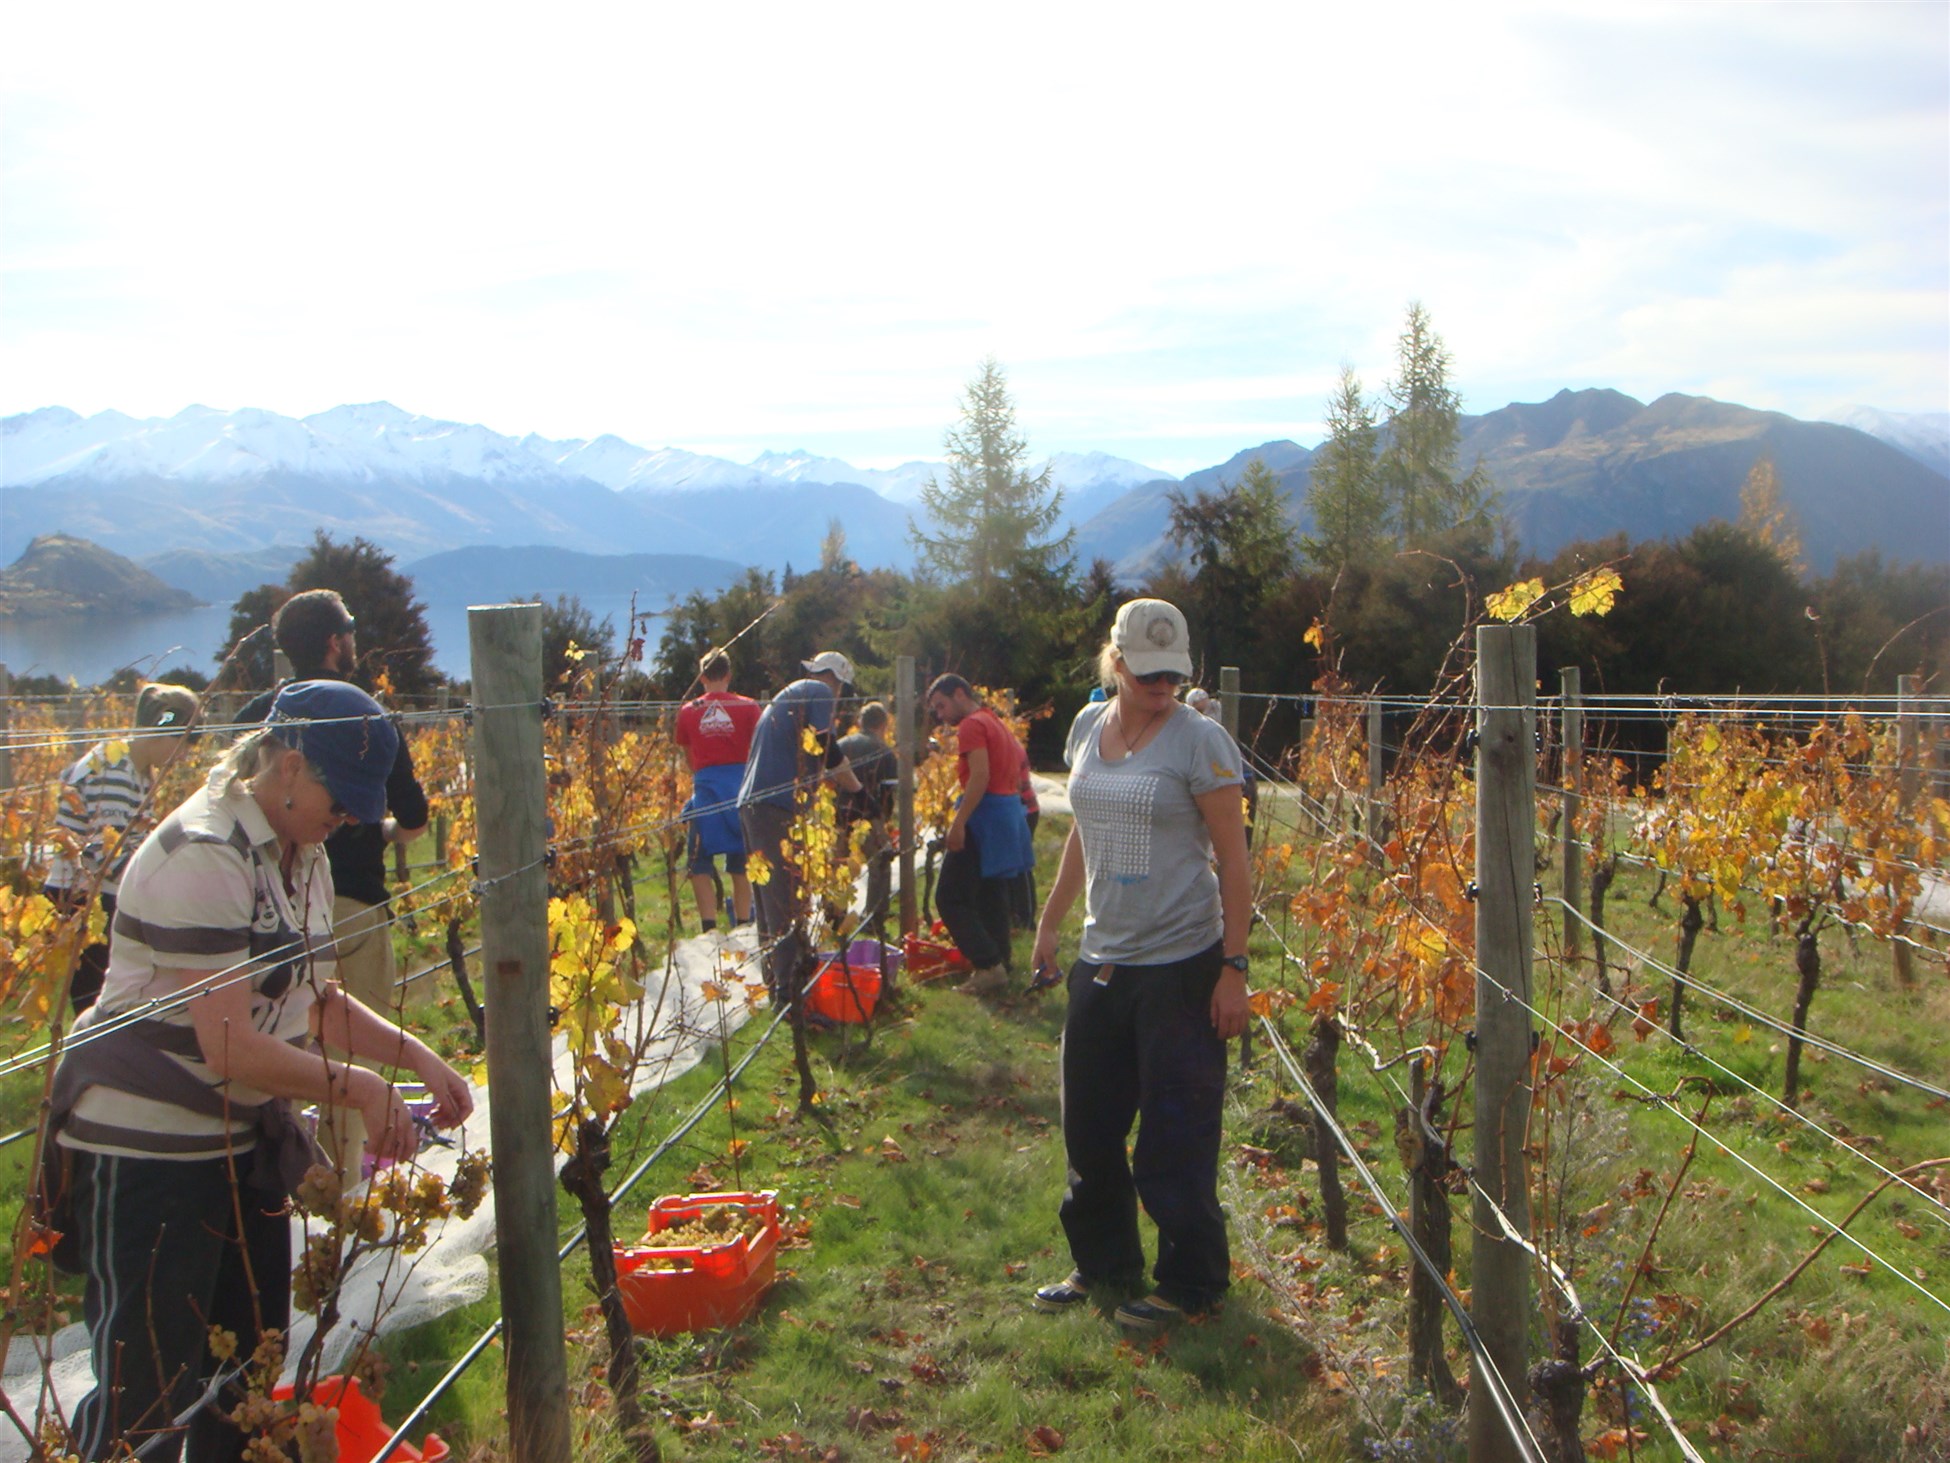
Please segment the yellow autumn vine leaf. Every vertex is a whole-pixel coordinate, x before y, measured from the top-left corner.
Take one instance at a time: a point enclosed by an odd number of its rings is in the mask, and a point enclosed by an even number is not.
[[[1527,609],[1544,595],[1545,588],[1541,579],[1533,578],[1509,586],[1503,590],[1492,593],[1486,598],[1486,608],[1489,614],[1498,620],[1509,621],[1518,619]]]
[[[1621,578],[1615,570],[1607,566],[1592,570],[1576,579],[1570,587],[1569,608],[1574,616],[1604,616],[1610,611],[1623,587]]]

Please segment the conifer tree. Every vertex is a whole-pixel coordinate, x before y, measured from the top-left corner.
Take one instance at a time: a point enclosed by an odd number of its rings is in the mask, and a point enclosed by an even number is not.
[[[1387,507],[1403,546],[1419,546],[1459,525],[1487,518],[1493,507],[1491,485],[1480,463],[1460,478],[1456,471],[1460,439],[1460,398],[1447,379],[1452,358],[1420,302],[1411,302],[1398,347],[1398,376],[1389,388],[1388,440],[1379,461],[1379,478]]]
[[[1278,480],[1262,460],[1254,458],[1239,483],[1220,486],[1216,492],[1171,490],[1168,494],[1170,539],[1179,547],[1189,549],[1192,568],[1189,610],[1203,671],[1214,676],[1224,660],[1239,663],[1253,646],[1258,612],[1293,568],[1294,529],[1286,514],[1286,500]]]
[[[932,477],[919,494],[931,531],[910,520],[910,532],[925,567],[951,582],[970,582],[984,590],[1011,581],[1065,573],[1074,532],[1051,536],[1060,516],[1062,492],[1053,486],[1047,466],[1039,474],[1028,471],[1028,442],[1016,431],[1015,412],[1000,365],[989,357],[967,389],[961,404],[961,422],[946,435],[948,462],[945,482]]]
[[[1351,366],[1343,366],[1327,411],[1328,436],[1311,461],[1308,503],[1315,532],[1301,541],[1305,554],[1329,574],[1373,557],[1382,546],[1388,530],[1388,517],[1376,460],[1378,433],[1375,408],[1363,398],[1361,385]]]

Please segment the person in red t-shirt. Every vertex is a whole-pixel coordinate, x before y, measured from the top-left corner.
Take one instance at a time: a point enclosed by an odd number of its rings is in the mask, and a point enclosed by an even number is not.
[[[730,692],[731,663],[724,649],[711,649],[700,660],[699,677],[705,692],[679,708],[674,741],[685,751],[693,774],[693,790],[682,814],[688,825],[688,867],[703,931],[715,930],[718,910],[714,860],[721,854],[732,880],[733,923],[742,924],[752,920],[754,894],[746,872],[746,851],[738,814],[738,797],[753,734],[763,709],[754,699]]]
[[[946,835],[946,848],[936,889],[936,905],[957,946],[974,970],[958,990],[975,995],[995,994],[1007,988],[1010,941],[1009,895],[1012,884],[1034,863],[1030,835],[1019,791],[1024,755],[1012,732],[976,699],[968,682],[956,674],[938,676],[928,689],[927,704],[938,721],[955,727],[959,760],[958,773],[963,789]]]

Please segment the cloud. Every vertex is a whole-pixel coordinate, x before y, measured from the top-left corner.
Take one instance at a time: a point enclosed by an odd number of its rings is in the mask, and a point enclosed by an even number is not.
[[[883,458],[934,454],[968,375],[991,352],[1006,365],[1036,451],[1105,447],[1176,468],[1224,459],[1254,433],[1310,440],[1341,362],[1381,390],[1406,301],[1424,300],[1455,355],[1457,384],[1474,411],[1580,384],[1705,391],[1809,415],[1839,400],[1939,411],[1950,399],[1950,37],[1934,7],[1516,5],[1323,12],[1313,6],[1222,4],[1186,17],[999,3],[980,16],[923,7],[582,7],[550,14],[491,5],[126,11],[113,27],[61,6],[19,16],[1,68],[0,177],[10,221],[0,245],[0,370],[18,410],[50,402],[167,414],[189,399],[299,411],[384,396],[412,409],[567,437],[613,431],[646,444],[794,446]]]

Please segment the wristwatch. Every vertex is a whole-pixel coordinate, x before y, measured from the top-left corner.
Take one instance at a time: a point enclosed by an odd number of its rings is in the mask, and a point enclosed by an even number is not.
[[[1243,954],[1224,957],[1221,964],[1237,971],[1243,975],[1249,971],[1249,958]]]

